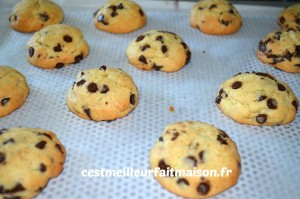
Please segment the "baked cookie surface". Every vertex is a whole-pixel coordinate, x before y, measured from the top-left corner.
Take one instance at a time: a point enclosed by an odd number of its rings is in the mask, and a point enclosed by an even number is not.
[[[166,189],[180,196],[188,198],[205,198],[213,196],[222,192],[236,184],[238,180],[241,170],[241,160],[236,145],[225,132],[205,123],[190,121],[183,122],[178,122],[167,126],[162,135],[155,144],[150,153],[150,166],[153,171],[158,167],[162,170],[170,170],[171,168],[175,170],[199,170],[216,170],[219,177],[213,175],[211,176],[201,176],[193,175],[171,177],[177,173],[175,172],[166,177],[158,175],[155,176],[156,180]],[[228,175],[223,173],[223,176],[221,173],[222,167],[226,167],[227,169],[233,171]]]
[[[279,25],[283,28],[298,30],[300,31],[300,3],[293,5],[283,10],[279,15],[277,21]]]
[[[78,73],[77,78],[67,95],[67,105],[70,111],[74,113],[81,118],[97,121],[111,121],[125,116],[128,114],[138,105],[139,99],[138,91],[132,78],[127,73],[120,69],[108,68],[110,67],[102,66],[99,68],[89,69]]]
[[[270,33],[264,38],[259,42],[258,49],[256,54],[260,61],[264,63],[275,67],[286,72],[296,73],[300,71],[300,31],[295,31],[291,29],[285,29],[281,30],[274,31]]]
[[[194,28],[198,28],[201,32],[209,34],[218,35],[232,34],[238,31],[242,25],[242,18],[239,13],[236,9],[232,4],[225,0],[201,0],[194,5],[190,12],[190,25]]]
[[[272,126],[273,125],[283,125],[291,122],[295,119],[299,102],[293,92],[287,84],[266,73],[255,72],[251,73],[241,73],[227,80],[221,85],[215,101],[217,105],[225,115],[238,122],[243,124]]]
[[[143,10],[138,4],[133,1],[129,0],[109,0],[102,6],[94,12],[94,24],[97,29],[112,33],[127,33],[142,28],[146,24],[147,20],[146,14]]]
[[[0,130],[0,198],[6,199],[6,198],[29,199],[40,193],[47,184],[50,179],[56,177],[61,173],[66,156],[66,152],[64,147],[53,132],[37,128],[27,128],[15,127],[17,128],[4,129]]]
[[[69,25],[61,24],[56,24],[54,25],[50,25],[35,33],[28,42],[26,47],[27,53],[27,59],[31,64],[36,66],[42,68],[48,69],[61,68],[69,64],[74,63],[74,64],[78,63],[89,54],[89,47],[83,36],[81,32],[78,28]]]
[[[5,116],[11,113],[15,110],[22,106],[25,102],[29,94],[30,90],[27,83],[25,78],[21,73],[14,69],[10,67],[6,66],[0,66],[0,118]]]
[[[126,51],[127,57],[129,62],[134,66],[140,69],[145,70],[154,70],[166,72],[174,72],[179,70],[183,67],[190,62],[191,56],[191,52],[187,44],[183,41],[181,37],[171,32],[165,31],[153,30],[144,33],[133,40],[129,45]]]
[[[34,32],[39,30],[49,25],[61,23],[64,17],[63,11],[55,2],[47,0],[22,0],[14,6],[10,14],[9,19],[11,27],[15,30],[22,32]]]

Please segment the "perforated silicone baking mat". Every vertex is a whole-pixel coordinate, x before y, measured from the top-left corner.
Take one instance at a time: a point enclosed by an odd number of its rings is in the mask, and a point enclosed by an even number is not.
[[[92,14],[96,7],[86,4],[84,8],[78,8],[74,2],[72,9],[69,2],[61,3],[65,12],[64,23],[76,26],[80,28],[89,44],[91,51],[89,56],[77,65],[70,65],[59,70],[43,70],[29,64],[26,60],[25,44],[33,34],[19,33],[10,29],[7,18],[9,9],[4,7],[0,9],[1,18],[0,35],[0,64],[13,66],[25,75],[31,89],[29,97],[24,106],[8,116],[0,119],[0,128],[17,126],[38,127],[54,131],[65,145],[67,152],[67,157],[63,173],[57,178],[50,181],[47,187],[37,198],[42,199],[69,199],[154,198],[180,198],[161,187],[153,177],[81,177],[82,169],[122,169],[127,166],[136,169],[149,169],[148,156],[150,150],[162,132],[165,126],[176,121],[191,120],[206,122],[226,131],[237,144],[242,160],[242,173],[236,186],[215,197],[220,199],[287,198],[294,199],[300,196],[299,182],[300,168],[300,117],[299,112],[295,121],[285,126],[263,127],[248,126],[236,123],[221,113],[214,102],[220,84],[238,72],[253,71],[267,72],[288,83],[299,99],[300,97],[300,74],[288,74],[263,64],[256,59],[255,52],[259,41],[269,32],[280,27],[276,23],[276,17],[281,8],[264,8],[245,6],[237,6],[243,18],[244,24],[240,31],[235,34],[227,36],[209,36],[189,27],[189,10],[193,4],[181,4],[182,9],[166,9],[171,3],[153,1],[145,6],[143,1],[139,2],[145,9],[148,16],[147,26],[132,33],[120,35],[110,34],[96,30],[92,22]],[[112,122],[97,122],[82,120],[69,111],[66,105],[66,94],[75,79],[76,74],[83,69],[99,67],[103,65],[121,68],[132,76],[139,90],[140,102],[137,108],[126,117]],[[191,63],[176,73],[151,72],[138,70],[127,62],[125,51],[131,40],[142,33],[153,29],[167,30],[179,34],[190,47],[192,52]],[[175,111],[170,113],[170,106],[174,107]]]

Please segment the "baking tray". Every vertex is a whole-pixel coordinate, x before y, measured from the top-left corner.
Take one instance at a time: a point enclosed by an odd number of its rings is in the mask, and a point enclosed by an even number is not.
[[[19,33],[10,29],[7,18],[13,2],[0,0],[1,4],[0,13],[0,64],[14,67],[25,75],[31,89],[29,98],[22,107],[8,116],[0,119],[0,128],[17,126],[38,127],[54,131],[66,147],[67,157],[63,173],[57,178],[50,181],[47,187],[37,198],[42,199],[53,199],[138,198],[179,198],[160,186],[153,177],[81,177],[82,169],[121,169],[126,168],[149,169],[149,152],[166,125],[177,121],[194,120],[209,123],[227,132],[237,144],[242,160],[242,173],[237,185],[213,198],[231,199],[276,198],[298,198],[300,194],[299,184],[300,162],[300,117],[298,113],[295,121],[288,125],[268,127],[258,127],[239,124],[225,116],[214,103],[220,84],[237,73],[248,71],[260,71],[272,74],[289,85],[300,99],[300,81],[299,74],[289,74],[263,64],[257,60],[255,53],[259,41],[269,32],[279,28],[275,20],[282,8],[247,6],[236,6],[243,17],[244,24],[237,34],[225,36],[212,36],[203,34],[189,26],[189,11],[194,3],[182,3],[176,8],[172,2],[151,2],[139,1],[146,11],[148,18],[147,26],[132,33],[119,35],[106,33],[95,29],[92,20],[92,13],[101,3],[94,0],[82,6],[82,1],[57,1],[65,11],[64,23],[76,26],[81,29],[90,47],[90,55],[80,63],[58,70],[44,70],[30,65],[26,60],[25,46],[32,34]],[[97,67],[104,65],[123,69],[132,76],[139,90],[140,102],[136,109],[126,117],[112,122],[98,122],[82,120],[69,111],[66,105],[66,95],[78,72],[85,69]],[[125,54],[126,49],[131,40],[144,32],[153,29],[170,31],[179,34],[190,47],[192,52],[191,63],[176,73],[151,72],[139,70],[129,64]],[[174,106],[175,112],[170,112],[170,106]]]

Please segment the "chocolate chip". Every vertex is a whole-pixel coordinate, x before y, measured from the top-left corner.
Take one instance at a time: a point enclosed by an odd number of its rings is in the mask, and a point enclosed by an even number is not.
[[[239,161],[237,161],[237,164],[240,169],[241,167],[241,162]]]
[[[81,86],[82,85],[87,81],[83,79],[76,83],[77,86]]]
[[[162,142],[164,141],[163,137],[159,137],[159,141]]]
[[[187,49],[188,46],[187,45],[185,42],[181,42],[181,46],[182,45],[184,49]]]
[[[162,45],[161,49],[162,53],[166,53],[168,50],[167,46],[166,45]]]
[[[229,21],[223,20],[222,18],[221,22],[223,25],[228,26],[229,25]]]
[[[10,189],[6,189],[6,191],[1,185],[0,188],[0,194],[13,194],[19,192],[25,191],[25,188],[21,185],[23,184],[17,183],[14,188]]]
[[[0,135],[1,135],[6,131],[9,129],[4,128],[0,130]]]
[[[14,17],[14,21],[17,21],[18,18],[16,14],[14,14],[13,17]]]
[[[298,45],[296,46],[295,47],[295,52],[294,56],[299,58],[300,56],[300,46]]]
[[[49,134],[45,133],[41,133],[39,132],[36,134],[40,136],[41,135],[47,137],[51,140],[52,140],[52,138]]]
[[[191,52],[189,49],[186,53],[187,56],[185,64],[186,65],[190,62],[191,56]]]
[[[150,45],[146,44],[146,45],[140,47],[141,51],[144,51],[148,48],[150,48]]]
[[[277,101],[274,99],[271,98],[267,100],[267,104],[268,108],[272,109],[276,109],[277,107]]]
[[[122,3],[121,3],[117,5],[117,9],[123,9],[124,8]]]
[[[221,104],[220,103],[222,99],[222,96],[218,95],[215,100],[216,105],[217,104]]]
[[[184,178],[180,178],[177,180],[177,184],[182,184],[182,183],[188,186],[189,186],[189,182]]]
[[[242,86],[242,82],[238,81],[237,81],[233,83],[231,87],[233,88],[231,89],[238,89]]]
[[[60,62],[56,64],[55,68],[58,69],[63,68],[64,67],[64,63]]]
[[[130,104],[135,105],[135,94],[131,94],[130,97]]]
[[[222,146],[222,144],[227,145],[228,144],[226,140],[225,138],[224,140],[224,136],[223,138],[220,134],[217,136],[217,140],[221,143]]]
[[[284,55],[284,59],[285,58],[290,61],[291,61],[291,59],[293,55],[293,53],[292,55],[289,51]]]
[[[7,141],[3,142],[3,145],[5,145],[9,143],[15,143],[15,140],[12,138],[8,139]]]
[[[113,5],[108,7],[113,10],[111,14],[112,17],[114,17],[119,14],[115,11],[117,11],[117,7]]]
[[[199,10],[203,10],[205,8],[201,7],[198,7]]]
[[[300,25],[300,18],[296,18],[295,22],[299,25]]]
[[[100,92],[103,94],[107,93],[109,91],[109,87],[108,86],[104,84],[102,87],[102,90]]]
[[[61,52],[62,50],[61,46],[58,42],[57,46],[56,46],[52,49],[56,52]]]
[[[23,199],[21,197],[17,196],[8,197],[4,196],[4,199]]]
[[[267,120],[267,115],[265,114],[258,114],[260,115],[256,116],[256,121],[261,124],[265,123]]]
[[[213,4],[209,7],[209,11],[210,10],[217,7],[217,5]]]
[[[200,162],[202,162],[203,164],[204,160],[204,150],[200,151],[198,155]]]
[[[163,66],[156,65],[156,63],[154,63],[152,67],[152,69],[157,70],[155,71],[159,71],[162,67],[163,69]]]
[[[103,14],[102,14],[100,15],[99,15],[97,20],[99,21],[97,22],[100,22],[104,25],[108,25],[109,23],[104,21],[104,17],[105,18]]]
[[[48,21],[49,17],[48,14],[44,13],[39,13],[40,19],[45,22]]]
[[[6,157],[4,153],[0,152],[0,164],[4,163],[5,159],[6,159]]]
[[[76,56],[74,59],[74,64],[76,64],[80,62],[82,59],[83,61],[83,54],[81,51],[81,54]]]
[[[281,91],[285,91],[286,89],[287,88],[283,85],[279,83],[277,84],[278,86],[278,90]]]
[[[32,47],[30,47],[28,53],[31,58],[34,54],[34,48]]]
[[[259,44],[258,48],[261,52],[265,52],[267,49],[266,44],[262,41],[260,41]]]
[[[142,55],[141,55],[138,60],[143,63],[146,64],[147,64],[147,62],[146,58]]]
[[[104,66],[102,66],[98,69],[106,71],[107,67],[103,65]]]
[[[92,82],[92,83],[89,84],[87,88],[90,93],[94,93],[98,91],[98,89],[97,84],[96,84]]]
[[[42,150],[43,149],[44,149],[47,143],[47,142],[43,140],[41,141],[34,146]]]
[[[228,133],[226,133],[222,130],[219,129],[218,131],[220,135],[224,137],[225,138],[230,137],[226,134]]]
[[[10,97],[6,97],[8,98],[3,98],[1,101],[1,105],[4,106],[10,101]]]
[[[282,25],[283,24],[285,23],[285,19],[282,15],[279,19],[279,21]]]
[[[98,13],[100,10],[99,8],[98,10],[97,10],[93,13],[93,17],[95,17]]]
[[[171,141],[174,141],[178,138],[179,134],[180,133],[176,132],[173,134],[173,138],[172,136]]]
[[[228,95],[224,90],[222,87],[219,91],[219,95],[221,95],[221,97],[228,97]]]
[[[163,42],[163,37],[160,35],[156,37],[156,40],[159,41]]]
[[[64,153],[60,144],[55,144],[55,146],[63,155]]]
[[[70,43],[71,43],[73,39],[72,38],[72,37],[68,35],[64,35],[63,39],[64,39],[65,42]]]
[[[273,77],[270,75],[266,73],[258,72],[252,72],[255,74],[259,76],[267,77],[273,80],[275,80],[274,77]]]
[[[136,42],[142,41],[145,37],[145,35],[141,35],[137,37]]]
[[[191,160],[193,162],[193,166],[196,167],[197,167],[197,159],[193,156],[188,156],[187,159]]]
[[[139,10],[139,14],[143,17],[144,16],[144,12],[140,9]]]
[[[197,187],[197,192],[201,195],[206,195],[210,190],[210,185],[209,184],[205,182],[201,182]]]
[[[171,168],[170,166],[166,164],[164,160],[160,160],[158,164],[158,166],[161,170],[165,170],[166,171]]]
[[[88,108],[84,108],[86,109],[83,109],[86,115],[92,120],[91,114],[90,113],[90,109]]]
[[[42,163],[41,162],[39,169],[41,172],[45,172],[46,170],[46,165],[45,165]]]
[[[268,98],[267,97],[267,96],[262,95],[264,96],[260,96],[258,100],[258,101],[262,101]]]
[[[297,112],[298,110],[298,105],[299,105],[297,101],[295,99],[294,101],[293,99],[292,104],[295,108]]]
[[[231,14],[234,14],[234,10],[232,9],[231,8],[228,12]]]
[[[284,61],[283,57],[279,56],[281,55],[267,54],[267,58],[271,58],[274,60],[269,64],[276,64],[280,62]]]

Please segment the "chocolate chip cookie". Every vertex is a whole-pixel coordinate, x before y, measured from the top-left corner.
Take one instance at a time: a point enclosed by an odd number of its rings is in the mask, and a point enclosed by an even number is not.
[[[11,113],[15,110],[22,106],[25,102],[29,94],[29,87],[24,76],[21,73],[14,69],[10,67],[6,66],[0,66],[0,118],[5,116]]]
[[[127,33],[142,28],[146,24],[147,20],[146,14],[143,10],[138,4],[133,1],[129,0],[111,0],[108,1],[98,9],[94,13],[94,24],[97,29],[112,33]]]
[[[285,83],[276,79],[274,76],[266,73],[256,72],[250,73],[240,73],[224,82],[221,86],[216,97],[215,101],[217,105],[222,111],[226,115],[239,123],[259,126],[260,125],[270,126],[275,125],[282,125],[290,123],[295,119],[298,108],[299,101],[298,100],[289,86]]]
[[[166,31],[153,30],[144,33],[133,40],[129,45],[126,52],[128,60],[132,65],[140,69],[145,70],[154,70],[166,72],[174,72],[179,70],[187,64],[188,64],[191,58],[191,52],[187,44],[179,36],[174,33]]]
[[[65,148],[53,132],[37,128],[26,128],[16,127],[18,128],[2,129],[0,131],[0,198],[7,199],[29,199],[39,194],[45,187],[50,179],[58,176],[63,169],[63,165],[65,160],[66,154]]]
[[[283,10],[279,15],[277,21],[279,25],[283,28],[289,29],[300,30],[300,3],[293,5]]]
[[[209,34],[218,35],[232,34],[238,31],[242,25],[242,18],[239,13],[236,9],[232,4],[225,0],[201,0],[194,5],[190,12],[190,25],[194,28],[198,28],[201,32]]]
[[[47,0],[22,0],[14,6],[10,14],[9,19],[10,24],[13,29],[22,32],[34,32],[39,30],[49,25],[61,23],[64,17],[63,11],[55,2]]]
[[[81,32],[78,28],[69,25],[61,24],[56,24],[54,25],[50,25],[35,33],[27,43],[27,60],[32,64],[38,67],[48,69],[58,69],[72,63],[74,64],[78,63],[89,54],[89,47],[83,36]]]
[[[102,66],[99,68],[85,70],[79,73],[76,80],[67,95],[67,105],[70,111],[74,113],[81,118],[97,121],[111,121],[125,116],[128,114],[138,105],[139,99],[138,91],[132,78],[127,73],[120,69],[108,68],[110,67]]]
[[[223,131],[205,123],[189,121],[174,123],[166,127],[162,135],[155,144],[150,153],[150,168],[155,171],[158,167],[161,170],[168,171],[175,170],[166,174],[160,175],[154,175],[157,181],[166,189],[180,196],[188,198],[204,198],[211,197],[224,191],[237,183],[241,170],[241,160],[236,145],[227,134]],[[203,170],[211,171],[215,169],[216,173],[210,176],[205,174]],[[198,172],[193,175],[192,173],[188,174],[188,170]],[[186,171],[185,176],[181,172]],[[232,171],[226,172],[228,170]]]
[[[259,43],[257,53],[256,53],[259,60],[268,65],[276,67],[278,69],[288,72],[295,73],[300,72],[300,31],[296,31],[292,29],[284,29],[280,30],[274,31],[270,33],[263,39]]]

